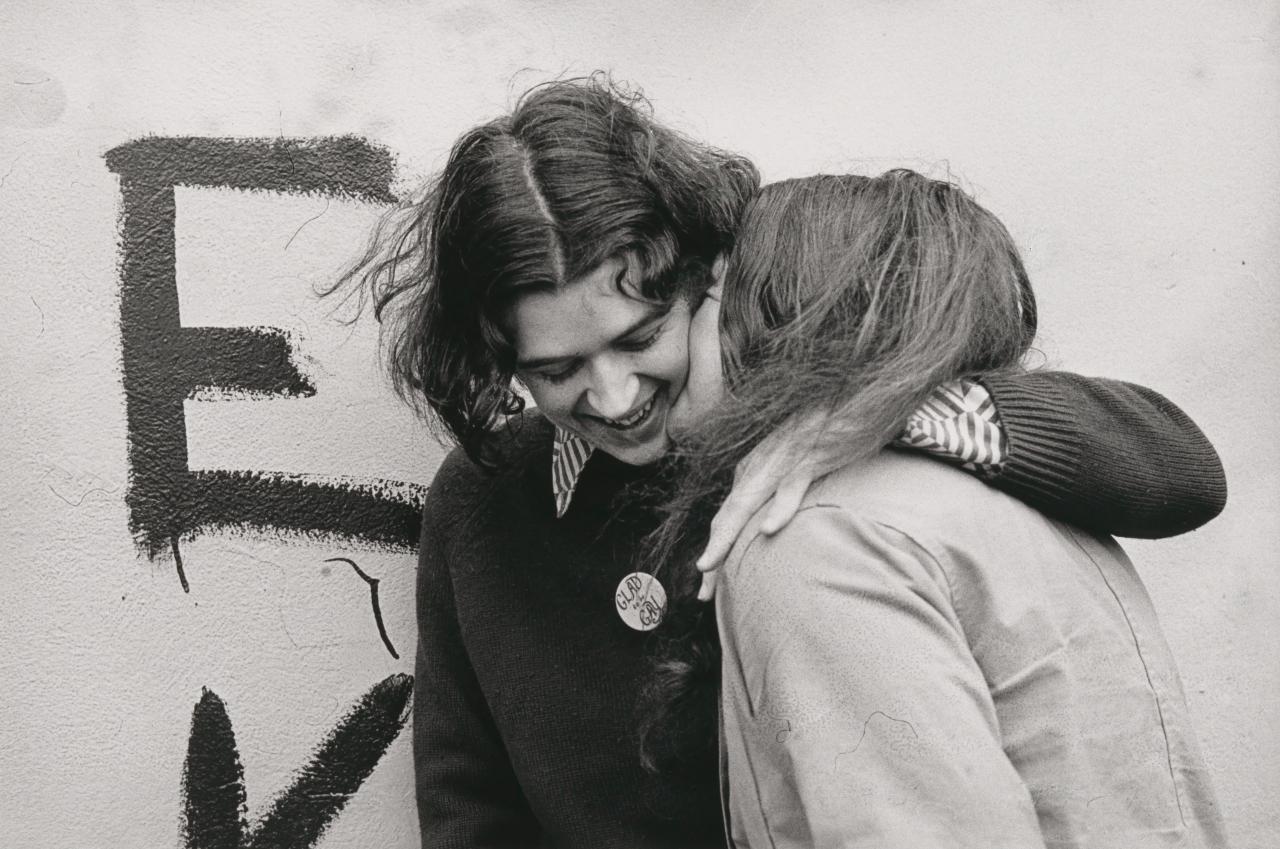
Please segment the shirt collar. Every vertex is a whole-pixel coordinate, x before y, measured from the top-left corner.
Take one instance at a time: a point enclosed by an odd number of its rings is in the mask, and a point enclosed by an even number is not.
[[[556,507],[556,518],[562,517],[567,511],[582,469],[594,451],[593,447],[582,438],[556,425],[552,456],[552,484]]]

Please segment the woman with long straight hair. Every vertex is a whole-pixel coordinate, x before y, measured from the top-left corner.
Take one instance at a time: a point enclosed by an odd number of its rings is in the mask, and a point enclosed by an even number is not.
[[[735,468],[751,450],[796,414],[817,413],[829,420],[850,461],[812,487],[789,526],[770,538],[750,524],[724,566],[716,603],[717,629],[669,633],[649,726],[654,739],[688,726],[676,721],[698,687],[697,666],[722,646],[719,676],[728,826],[735,846],[991,849],[1002,847],[1221,847],[1226,844],[1205,765],[1199,757],[1179,679],[1143,586],[1121,548],[1108,537],[1057,521],[947,465],[892,447],[896,437],[937,384],[1018,375],[1033,336],[1026,319],[1035,303],[1017,251],[1002,224],[955,187],[906,170],[875,177],[816,176],[766,186],[748,206],[724,272],[723,295],[714,290],[693,321],[690,375],[673,416],[684,458],[669,516],[656,535],[653,568],[689,597],[706,517],[727,491]]]
[[[676,773],[655,777],[641,766],[635,705],[645,682],[656,617],[647,609],[619,609],[619,600],[634,600],[635,554],[657,521],[645,496],[670,445],[665,423],[687,380],[689,318],[710,286],[714,259],[732,247],[741,212],[760,187],[751,162],[684,137],[653,120],[643,99],[598,76],[541,85],[522,96],[511,112],[464,133],[426,190],[390,213],[367,254],[341,285],[373,299],[394,384],[440,433],[459,445],[437,472],[425,505],[417,590],[418,643],[414,704],[414,753],[422,837],[425,846],[684,847],[722,845],[713,732]],[[953,411],[955,419],[979,424],[999,453],[973,469],[1049,513],[1093,514],[1107,529],[1161,536],[1193,528],[1217,515],[1225,491],[1216,454],[1195,425],[1157,394],[1124,384],[1040,374],[978,386],[982,400]],[[962,457],[968,446],[947,444],[940,421],[953,413],[924,410],[905,440],[927,451]],[[521,383],[539,409],[525,412]]]

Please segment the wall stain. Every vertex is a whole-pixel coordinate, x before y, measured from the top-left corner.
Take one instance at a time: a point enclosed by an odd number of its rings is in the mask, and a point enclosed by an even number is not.
[[[181,787],[184,849],[311,849],[371,773],[408,720],[413,678],[397,673],[375,684],[342,718],[296,774],[292,783],[271,802],[264,814],[253,823],[248,823],[243,770],[232,725],[223,700],[206,687],[194,709]]]
[[[59,121],[66,110],[67,102],[65,91],[60,81],[44,70],[34,66],[18,63],[0,62],[0,127],[41,128],[51,126]]]

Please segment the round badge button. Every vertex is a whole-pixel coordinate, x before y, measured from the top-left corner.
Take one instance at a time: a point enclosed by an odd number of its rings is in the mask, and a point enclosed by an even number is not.
[[[659,625],[665,612],[667,601],[666,590],[652,574],[635,572],[627,575],[619,582],[615,595],[615,603],[619,616],[630,627],[639,631],[650,631]]]

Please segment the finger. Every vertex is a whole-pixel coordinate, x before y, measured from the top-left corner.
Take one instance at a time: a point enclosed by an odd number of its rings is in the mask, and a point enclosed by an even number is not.
[[[697,600],[705,602],[710,601],[714,598],[719,572],[709,572],[703,574],[701,584],[697,596]]]
[[[732,489],[712,521],[707,545],[696,566],[704,572],[717,568],[732,548],[739,535],[755,514],[772,496],[784,476],[783,454],[776,434],[771,434],[736,466]]]
[[[726,556],[736,538],[736,531],[730,530],[730,524],[734,522],[731,515],[722,510],[713,520],[706,547],[696,562],[696,567],[703,572],[708,572],[717,568]]]
[[[779,487],[761,525],[761,532],[771,536],[787,526],[798,511],[803,499],[812,483],[812,478],[806,474],[798,474],[787,477]]]

